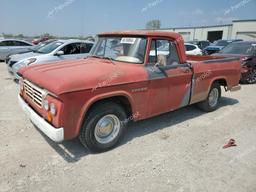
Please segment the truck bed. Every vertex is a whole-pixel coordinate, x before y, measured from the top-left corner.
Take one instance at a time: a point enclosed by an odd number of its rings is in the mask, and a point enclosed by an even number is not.
[[[194,81],[193,88],[193,93],[191,99],[191,103],[195,103],[206,99],[209,93],[210,85],[217,79],[221,80],[222,84],[221,85],[226,87],[227,90],[230,90],[237,85],[240,79],[241,63],[239,58],[229,57],[231,58],[216,56],[195,56],[187,55],[187,62],[192,64],[194,73],[193,80]]]
[[[208,56],[210,55],[205,56],[201,56],[187,55],[187,61],[190,63],[200,62],[205,63],[213,63],[226,62],[239,60],[239,58],[234,57],[226,58],[228,57],[214,56]]]

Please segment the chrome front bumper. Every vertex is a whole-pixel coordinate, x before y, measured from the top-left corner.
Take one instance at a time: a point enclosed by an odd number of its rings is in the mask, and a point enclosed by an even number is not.
[[[23,99],[20,95],[18,97],[19,103],[23,110],[28,116],[34,125],[52,140],[56,142],[62,142],[64,139],[64,128],[56,128],[54,127],[37,114]]]

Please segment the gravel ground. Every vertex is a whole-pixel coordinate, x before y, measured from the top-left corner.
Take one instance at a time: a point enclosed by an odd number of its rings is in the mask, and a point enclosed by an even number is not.
[[[4,63],[0,63],[0,83],[1,89],[0,110],[0,191],[53,191],[57,192],[68,191],[140,191],[205,192],[209,191],[216,192],[256,192],[256,146],[255,142],[256,132],[256,85],[245,85],[240,92],[224,93],[221,102],[221,106],[217,111],[210,113],[203,113],[193,106],[182,109],[131,125],[123,142],[117,147],[111,151],[99,154],[92,154],[82,147],[77,140],[65,142],[59,145],[52,142],[42,135],[30,122],[20,109],[17,101],[18,85],[11,80],[8,74]],[[231,138],[236,139],[237,147],[222,149],[223,145]]]

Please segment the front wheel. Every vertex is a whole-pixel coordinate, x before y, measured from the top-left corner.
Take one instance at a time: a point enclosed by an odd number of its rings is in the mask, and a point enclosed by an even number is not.
[[[125,129],[126,123],[124,123],[127,118],[126,114],[121,106],[115,103],[111,102],[106,103],[98,104],[90,111],[88,116],[85,120],[84,124],[80,132],[79,138],[82,144],[87,147],[90,151],[97,152],[107,151],[115,146],[123,135]]]
[[[219,101],[221,96],[221,87],[219,83],[214,83],[211,88],[208,95],[207,99],[197,104],[198,108],[206,112],[211,112],[217,109],[219,105]]]

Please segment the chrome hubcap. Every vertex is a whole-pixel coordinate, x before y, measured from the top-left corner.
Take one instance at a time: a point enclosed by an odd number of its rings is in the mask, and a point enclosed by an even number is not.
[[[219,97],[219,90],[217,88],[213,88],[215,89],[212,89],[209,95],[209,104],[211,107],[215,107],[217,105]]]
[[[106,115],[100,119],[96,125],[94,133],[95,138],[97,141],[98,142],[102,144],[106,144],[112,142],[117,136],[120,130],[121,125],[120,121],[118,117],[114,115]]]

